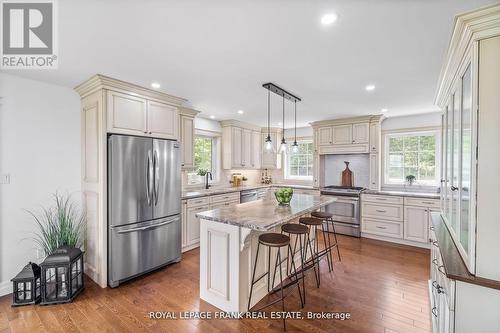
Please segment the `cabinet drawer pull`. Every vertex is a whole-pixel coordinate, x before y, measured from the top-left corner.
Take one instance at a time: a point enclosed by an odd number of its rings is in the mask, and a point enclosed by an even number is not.
[[[376,228],[380,229],[384,229],[384,230],[388,228],[386,227],[376,226]]]
[[[439,248],[438,242],[437,241],[433,241],[432,244],[437,247]]]
[[[446,293],[444,291],[444,288],[441,286],[435,281],[433,281],[432,284],[433,287],[437,290],[438,294],[442,293]]]
[[[433,259],[432,262],[433,264],[439,267],[437,260],[438,259]]]
[[[377,200],[381,201],[385,201],[388,199],[386,198],[374,198]]]
[[[434,226],[430,226],[430,230],[434,231],[435,230]]]
[[[439,267],[438,265],[438,271],[444,275],[446,276],[446,274],[445,270],[444,265],[440,265]]]
[[[431,310],[431,312],[437,319],[438,315],[437,312],[437,308],[435,307],[434,306]]]
[[[422,201],[422,204],[434,205],[434,202]]]
[[[382,213],[386,213],[388,211],[384,210],[378,210],[377,208],[376,212]]]

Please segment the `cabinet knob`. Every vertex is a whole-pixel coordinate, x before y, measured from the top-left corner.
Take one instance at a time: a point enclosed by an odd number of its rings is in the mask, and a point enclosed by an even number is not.
[[[352,140],[352,143],[355,143],[355,140]]]
[[[144,130],[144,134],[147,134],[149,132],[145,131]]]
[[[150,134],[152,134],[151,130],[149,133]]]

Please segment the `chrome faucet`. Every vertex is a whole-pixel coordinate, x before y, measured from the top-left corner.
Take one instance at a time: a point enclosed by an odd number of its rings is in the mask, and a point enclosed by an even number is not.
[[[210,185],[209,184],[209,177],[210,175],[210,180],[212,180],[212,173],[207,171],[205,175],[205,179],[206,181],[205,185],[205,189],[209,189]]]

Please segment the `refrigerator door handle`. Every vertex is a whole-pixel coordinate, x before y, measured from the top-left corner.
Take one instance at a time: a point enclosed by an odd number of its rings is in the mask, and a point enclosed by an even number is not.
[[[159,179],[159,163],[157,150],[155,150],[153,154],[153,158],[154,178],[154,190],[153,188],[154,194],[154,205],[156,206],[158,202],[158,198],[159,184],[160,180]]]
[[[152,199],[151,196],[150,180],[151,176],[151,153],[152,152],[148,151],[147,158],[146,181],[146,192],[147,202],[150,207]]]
[[[139,231],[142,231],[158,227],[166,225],[174,222],[179,220],[179,218],[177,216],[176,218],[157,224],[150,225],[145,227],[134,228],[125,230],[117,231],[117,233],[121,234]]]

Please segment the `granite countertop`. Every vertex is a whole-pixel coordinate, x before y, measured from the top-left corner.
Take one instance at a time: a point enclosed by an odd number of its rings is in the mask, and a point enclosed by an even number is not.
[[[315,189],[311,186],[301,185],[277,184],[258,184],[254,185],[247,185],[236,187],[213,187],[209,189],[200,189],[183,191],[180,199],[190,199],[227,193],[244,191],[245,190],[249,190],[265,188],[278,187],[289,187],[299,189]]]
[[[362,192],[364,194],[376,194],[394,196],[413,197],[417,198],[432,199],[438,199],[440,198],[440,194],[436,192],[429,193],[421,192],[398,191],[375,190],[371,190],[367,189]]]
[[[268,194],[268,198],[222,208],[201,212],[196,215],[197,217],[208,220],[261,231],[267,231],[277,226],[287,222],[295,218],[316,210],[337,200],[330,196],[313,195],[305,194],[294,194],[289,206],[280,206],[271,194]]]

